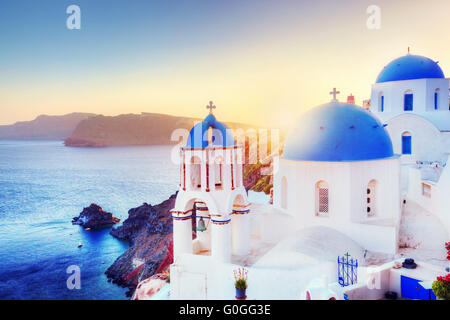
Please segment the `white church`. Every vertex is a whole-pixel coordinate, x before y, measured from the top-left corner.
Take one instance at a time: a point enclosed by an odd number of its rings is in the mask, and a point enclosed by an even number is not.
[[[233,270],[244,266],[248,271],[247,299],[384,299],[386,292],[395,292],[399,298],[433,299],[429,285],[437,276],[446,274],[444,242],[450,239],[450,171],[446,166],[450,149],[449,81],[437,63],[429,58],[408,54],[389,63],[381,72],[372,88],[369,110],[337,100],[337,92],[334,88],[332,101],[309,110],[296,122],[286,139],[278,170],[273,171],[273,204],[250,202],[243,184],[243,146],[237,144],[227,126],[217,120],[212,112],[214,105],[209,104],[210,114],[191,129],[186,145],[180,151],[180,186],[175,206],[171,212],[173,219],[174,262],[170,268],[170,299],[235,299]],[[350,283],[341,283],[338,259],[348,253],[357,263],[357,277]],[[406,258],[414,258],[413,267],[401,267]]]

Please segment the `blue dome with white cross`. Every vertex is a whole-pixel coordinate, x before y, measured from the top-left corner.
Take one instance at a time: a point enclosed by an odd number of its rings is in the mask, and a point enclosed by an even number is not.
[[[201,149],[209,147],[224,147],[235,146],[235,141],[230,129],[228,126],[216,120],[216,119],[212,113],[212,109],[216,107],[212,105],[212,101],[206,108],[210,109],[210,113],[203,121],[196,124],[190,131],[185,148]],[[211,127],[212,135],[211,142],[209,139],[208,132]]]
[[[414,55],[408,54],[408,55],[398,58],[389,63],[380,73],[375,83],[380,83],[392,81],[398,81],[405,80],[437,78],[443,79],[445,76],[438,63],[424,56]]]
[[[394,156],[392,142],[382,123],[372,114],[368,111],[352,104],[334,101],[315,108],[305,113],[296,123],[288,135],[285,142],[283,158],[298,161],[326,161],[333,162],[362,161],[388,158]]]

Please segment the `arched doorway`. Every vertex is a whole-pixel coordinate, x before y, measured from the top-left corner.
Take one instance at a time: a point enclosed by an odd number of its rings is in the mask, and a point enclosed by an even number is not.
[[[412,137],[410,132],[404,132],[402,135],[402,154],[407,155],[413,154],[412,153]]]
[[[192,227],[191,229],[192,237],[191,235],[192,245],[192,253],[199,255],[211,255],[211,225],[210,223],[211,219],[209,209],[205,202],[202,200],[197,198],[193,198],[187,202],[184,209],[186,213],[191,213],[191,223]]]

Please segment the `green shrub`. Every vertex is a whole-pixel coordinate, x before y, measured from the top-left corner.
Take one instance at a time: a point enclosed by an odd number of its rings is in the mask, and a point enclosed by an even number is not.
[[[239,268],[232,271],[234,272],[235,284],[235,288],[242,290],[247,288],[247,286],[248,270],[245,268]]]
[[[235,281],[235,287],[238,289],[246,289],[247,287],[247,281],[244,279],[239,279]]]
[[[446,275],[448,276],[442,277],[438,277],[436,281],[434,281],[432,285],[432,289],[435,295],[440,299],[446,300],[450,300],[450,274]]]

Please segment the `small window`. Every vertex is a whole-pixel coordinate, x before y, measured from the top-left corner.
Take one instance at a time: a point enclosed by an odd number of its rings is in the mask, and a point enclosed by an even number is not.
[[[328,213],[328,188],[319,188],[319,213]]]
[[[378,182],[376,180],[372,180],[368,183],[367,188],[367,192],[368,196],[367,197],[367,204],[366,209],[368,218],[376,216],[377,208],[377,197],[376,199]]]
[[[412,154],[412,143],[411,134],[408,132],[406,132],[402,134],[402,154]]]
[[[381,92],[379,93],[378,110],[379,112],[383,112],[384,110],[384,96],[383,92]]]
[[[329,189],[328,185],[325,181],[321,181],[317,183],[316,184],[316,215],[319,216],[323,216],[327,217],[329,214]]]
[[[435,93],[434,94],[434,109],[437,110],[438,110],[439,104],[439,89],[436,89]]]
[[[422,184],[422,194],[424,197],[431,198],[431,186],[429,184],[423,183]]]
[[[413,111],[413,95],[412,93],[408,91],[404,96],[404,111]]]

